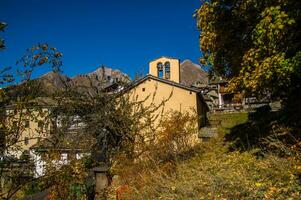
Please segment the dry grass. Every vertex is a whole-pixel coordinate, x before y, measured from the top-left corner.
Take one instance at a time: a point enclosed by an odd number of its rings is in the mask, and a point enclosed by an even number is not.
[[[191,151],[191,156],[186,156],[186,159],[177,159],[172,173],[168,172],[161,166],[154,168],[148,168],[146,165],[142,170],[136,171],[139,175],[132,179],[128,176],[127,182],[131,188],[127,194],[127,199],[167,199],[230,199],[300,199],[301,192],[300,180],[297,179],[300,174],[300,166],[294,158],[283,158],[273,155],[267,155],[261,159],[255,156],[256,149],[243,152],[237,151],[229,151],[229,147],[230,143],[224,141],[224,134],[229,133],[230,129],[237,124],[244,123],[247,119],[247,114],[243,113],[233,114],[211,115],[212,119],[222,120],[221,125],[217,128],[220,132],[220,136],[208,142],[201,144]]]

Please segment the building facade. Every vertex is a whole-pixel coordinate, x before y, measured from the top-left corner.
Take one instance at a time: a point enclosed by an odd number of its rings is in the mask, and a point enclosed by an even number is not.
[[[161,109],[158,110],[158,112],[167,113],[171,111],[188,112],[192,114],[195,113],[199,116],[198,125],[199,128],[206,125],[206,114],[209,109],[206,103],[202,94],[201,90],[197,88],[188,86],[181,84],[180,67],[180,63],[179,59],[170,58],[166,57],[161,57],[154,60],[149,63],[149,74],[142,78],[134,82],[126,89],[132,101],[143,101],[144,107],[148,106],[152,104],[158,106],[164,102]]]

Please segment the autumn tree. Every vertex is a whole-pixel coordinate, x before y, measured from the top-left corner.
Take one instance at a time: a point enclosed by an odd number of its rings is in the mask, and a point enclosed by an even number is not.
[[[20,141],[22,133],[25,129],[25,123],[28,117],[37,118],[41,113],[41,109],[34,106],[34,102],[33,100],[41,94],[41,90],[40,86],[36,81],[32,80],[32,74],[35,69],[39,67],[48,67],[54,71],[60,71],[62,54],[47,44],[38,44],[28,49],[25,55],[18,62],[19,69],[15,70],[10,67],[2,67],[0,71],[0,132],[1,142],[0,151],[1,155],[0,166],[0,175],[2,182],[0,189],[0,199],[8,199],[15,198],[16,193],[27,183],[33,181],[28,175],[30,174],[31,164],[26,157],[15,158],[14,155],[17,151],[21,150],[20,145]],[[0,29],[2,30],[6,27],[6,23],[0,23]],[[4,40],[1,40],[1,48],[4,49]]]
[[[25,117],[30,116],[34,118],[44,117],[42,123],[51,123],[51,128],[49,137],[43,139],[36,145],[35,150],[46,149],[45,160],[45,173],[38,177],[31,176],[24,178],[29,169],[28,163],[17,169],[8,168],[16,160],[4,160],[0,166],[1,173],[7,170],[16,172],[9,175],[10,182],[0,189],[0,197],[4,199],[14,199],[20,191],[30,194],[48,189],[50,198],[55,199],[69,198],[78,199],[86,198],[91,192],[91,182],[87,182],[92,168],[96,166],[106,166],[111,167],[116,161],[116,156],[121,153],[128,156],[130,160],[135,161],[135,145],[138,139],[143,147],[143,138],[142,129],[150,129],[156,117],[152,116],[165,102],[160,105],[141,106],[144,100],[137,102],[129,101],[129,96],[106,88],[103,79],[96,84],[89,79],[88,83],[76,85],[68,84],[60,74],[62,63],[61,59],[62,55],[57,49],[45,44],[38,44],[27,50],[25,54],[18,62],[21,67],[16,74],[20,75],[18,84],[3,85],[1,100],[2,113],[1,118],[1,134],[5,137],[0,150],[9,156],[16,150],[22,150],[19,146],[19,138],[24,128]],[[40,67],[48,67],[57,74],[63,84],[62,88],[49,92],[49,82],[45,84],[37,79],[31,80],[35,69]],[[60,150],[67,147],[71,151],[83,150],[88,154],[82,159],[72,158],[63,166],[57,167]],[[8,119],[14,119],[17,112],[18,119],[16,128],[9,125]],[[49,113],[44,113],[39,106],[40,99],[49,109]],[[6,111],[8,105],[12,110],[8,116]],[[119,83],[119,87],[124,87],[123,83]],[[10,71],[9,75],[16,75]],[[40,116],[32,116],[36,113]],[[152,130],[149,134],[155,134]],[[146,98],[154,98],[150,96]]]
[[[28,49],[23,57],[18,60],[18,65],[22,67],[16,72],[8,70],[6,74],[12,79],[4,79],[2,86],[0,99],[2,115],[0,123],[2,140],[1,152],[6,155],[12,155],[13,150],[22,150],[18,145],[19,137],[22,133],[26,116],[42,117],[42,127],[46,123],[51,123],[50,135],[40,140],[33,149],[38,154],[40,149],[44,150],[43,159],[46,172],[39,176],[24,176],[29,169],[28,165],[20,166],[20,169],[10,168],[14,161],[3,159],[0,163],[0,174],[8,168],[10,182],[0,189],[0,199],[15,199],[19,191],[28,194],[47,190],[49,199],[85,199],[91,192],[91,182],[86,182],[91,179],[91,171],[94,166],[106,166],[110,168],[118,163],[120,157],[125,156],[127,161],[132,164],[138,159],[150,153],[150,145],[145,145],[146,141],[154,143],[157,137],[155,129],[159,126],[156,122],[165,110],[161,109],[171,96],[163,101],[158,105],[152,102],[155,98],[156,93],[148,95],[144,100],[131,99],[128,90],[122,90],[126,85],[119,81],[117,89],[107,87],[106,80],[98,80],[97,84],[88,77],[88,81],[83,84],[71,84],[61,76],[62,54],[55,48],[51,47],[47,44],[39,44]],[[55,73],[63,85],[50,92],[53,87],[49,87],[49,84],[32,78],[35,69],[41,67],[47,67]],[[67,148],[72,152],[82,150],[87,153],[83,158],[77,158],[73,154],[68,163],[60,164],[60,151]],[[40,99],[49,108],[49,112],[45,113],[38,107]],[[14,118],[17,112],[18,116],[16,126],[10,126],[7,119]],[[6,110],[8,105],[12,111],[8,116]],[[175,135],[171,135],[175,141],[182,141]],[[14,78],[18,80],[15,85],[10,82]],[[166,139],[162,141],[162,145],[170,137],[166,135]],[[148,106],[144,105],[145,101],[151,102]],[[35,111],[40,116],[32,116]],[[170,152],[175,149],[171,144]]]
[[[259,96],[268,94],[285,99],[300,90],[301,77],[301,73],[300,31],[300,18],[301,20],[300,8],[301,2],[297,0],[210,0],[203,0],[200,8],[196,11],[195,16],[200,33],[200,46],[204,56],[201,60],[203,63],[211,66],[211,74],[213,74],[231,79],[230,86],[232,90],[242,91],[246,93]]]
[[[5,22],[0,22],[0,31],[3,32],[7,25]],[[0,48],[1,50],[5,48],[5,46],[4,39],[0,38]]]

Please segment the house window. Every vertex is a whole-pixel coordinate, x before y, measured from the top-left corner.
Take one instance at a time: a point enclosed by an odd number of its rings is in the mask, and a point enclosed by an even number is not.
[[[24,144],[27,145],[28,145],[29,141],[29,138],[28,137],[24,137]]]
[[[211,139],[208,137],[203,137],[201,138],[203,142],[207,142]]]
[[[165,77],[166,79],[170,79],[170,62],[166,61],[168,62],[165,62],[164,66],[165,64],[164,68],[165,66]]]
[[[160,61],[157,65],[158,76],[159,78],[163,78],[163,65]]]
[[[29,120],[26,120],[24,126],[26,127],[24,128],[29,128]]]
[[[42,129],[44,124],[42,121],[38,121],[38,127]]]
[[[110,81],[111,80],[111,76],[107,76],[107,80]]]
[[[145,90],[145,88],[142,88],[143,93]]]
[[[15,120],[13,123],[13,128],[17,128],[18,124],[17,120],[16,122]]]

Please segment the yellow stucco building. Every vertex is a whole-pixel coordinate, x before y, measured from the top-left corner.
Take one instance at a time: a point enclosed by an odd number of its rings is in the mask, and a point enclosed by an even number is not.
[[[196,112],[198,116],[198,126],[199,128],[206,125],[206,114],[208,110],[208,107],[199,88],[190,87],[180,83],[181,79],[180,61],[177,59],[165,57],[161,57],[154,60],[149,63],[149,74],[142,78],[138,80],[133,82],[127,90],[127,93],[130,94],[130,99],[133,101],[143,101],[143,105],[147,106],[151,104],[158,105],[162,104],[163,101],[165,106],[162,106],[163,112],[176,111],[194,113],[192,112]]]
[[[156,111],[163,114],[171,111],[188,112],[192,114],[196,113],[198,117],[198,129],[206,125],[206,114],[209,109],[204,99],[200,89],[181,84],[181,76],[180,59],[161,57],[154,60],[149,63],[149,74],[138,80],[133,82],[126,90],[126,94],[130,94],[130,99],[133,101],[143,101],[145,107],[151,104],[157,106],[163,103],[164,105]],[[29,110],[24,110],[20,111],[16,114],[12,106],[7,108],[7,116],[8,123],[13,127],[19,128],[20,133],[17,139],[18,152],[17,155],[19,155],[25,150],[29,150],[33,145],[37,144],[41,140],[50,136],[51,128],[51,119],[47,116],[51,113],[51,108],[57,104],[48,98],[37,98],[35,103],[39,106],[34,106],[31,111]],[[21,121],[19,119],[19,112],[21,112],[23,117]]]
[[[6,122],[9,128],[9,131],[6,136],[6,142],[9,147],[8,151],[19,158],[24,151],[29,151],[32,146],[36,144],[40,141],[50,136],[50,132],[51,126],[50,119],[48,116],[50,112],[50,105],[48,104],[43,105],[39,98],[34,101],[39,101],[39,105],[32,106],[26,109],[20,109],[16,108],[16,105],[11,105],[6,108]]]

